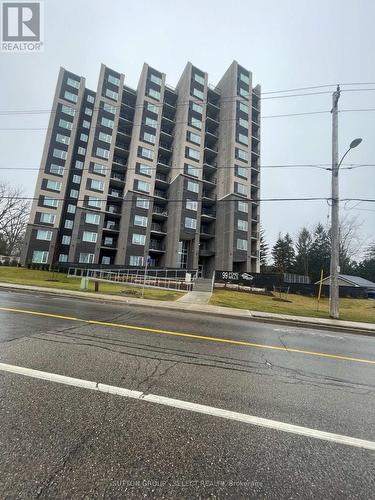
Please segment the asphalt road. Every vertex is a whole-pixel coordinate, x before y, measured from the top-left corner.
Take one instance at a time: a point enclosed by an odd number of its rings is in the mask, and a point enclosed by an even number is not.
[[[267,324],[131,306],[65,298],[49,295],[0,291],[0,363],[43,371],[43,379],[0,369],[0,498],[7,498],[315,498],[375,498],[375,453],[372,449],[323,440],[314,431],[310,437],[218,416],[220,409],[374,442],[375,438],[375,337]],[[184,401],[190,403],[185,409],[112,394],[47,380],[50,373]],[[197,413],[197,404],[211,407],[209,414]]]

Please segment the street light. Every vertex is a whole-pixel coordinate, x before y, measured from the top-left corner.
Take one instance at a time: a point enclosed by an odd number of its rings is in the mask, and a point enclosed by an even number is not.
[[[341,165],[344,159],[349,152],[350,150],[355,148],[362,142],[362,138],[355,138],[350,144],[348,149],[342,157],[339,163],[337,168],[339,168]]]

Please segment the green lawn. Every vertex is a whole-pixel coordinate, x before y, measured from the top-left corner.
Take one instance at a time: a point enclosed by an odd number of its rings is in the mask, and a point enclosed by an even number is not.
[[[214,305],[244,309],[256,311],[314,317],[325,318],[329,318],[328,309],[328,299],[321,299],[318,312],[316,299],[299,295],[289,294],[288,299],[291,303],[274,301],[272,296],[263,295],[220,289],[216,289],[209,304]],[[340,319],[345,320],[375,323],[375,300],[341,298],[340,301]]]
[[[2,266],[0,269],[0,282],[12,283],[26,285],[30,285],[79,291],[80,279],[74,278],[68,278],[65,274],[59,273],[52,273],[48,271],[31,270],[24,268],[10,267]],[[137,297],[141,297],[141,289],[137,287],[126,285],[113,284],[101,282],[99,285],[99,293],[111,295],[116,295]],[[166,301],[174,301],[181,297],[183,293],[170,290],[165,290],[145,288],[144,295],[144,299],[150,299]],[[89,291],[94,293],[94,282],[90,281],[89,286]],[[50,281],[53,279],[59,281]]]

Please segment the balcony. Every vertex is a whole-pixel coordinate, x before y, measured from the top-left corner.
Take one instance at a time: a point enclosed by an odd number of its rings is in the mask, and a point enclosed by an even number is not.
[[[159,205],[154,205],[153,208],[152,212],[152,216],[154,220],[163,220],[167,219],[168,215],[168,210],[163,207],[157,206]]]
[[[206,239],[210,239],[215,237],[215,233],[213,229],[209,226],[202,224],[201,223],[200,233],[200,237],[202,240]]]
[[[115,221],[107,221],[103,228],[103,231],[113,231],[118,232],[119,230],[120,229],[118,223],[117,225]]]
[[[206,183],[209,186],[213,187],[217,184],[217,180],[216,178],[211,176],[203,175],[203,178],[202,178],[204,186]]]
[[[207,201],[205,200],[211,201],[215,201],[217,197],[217,195],[216,194],[211,192],[204,189],[203,188],[202,197],[202,201]]]
[[[149,248],[150,253],[151,252],[156,252],[161,253],[165,252],[165,246],[158,240],[152,240],[151,238]]]
[[[115,215],[119,215],[121,214],[121,210],[119,206],[115,205],[108,205],[106,211],[111,214]]]
[[[115,172],[111,172],[110,182],[116,184],[121,184],[121,185],[125,183],[125,175],[120,173]]]
[[[151,226],[151,233],[156,233],[161,235],[165,235],[166,233],[165,229],[164,229],[162,224],[154,223],[152,223]]]
[[[207,208],[202,208],[201,214],[201,218],[204,219],[215,219],[216,217],[216,212],[213,210],[205,209]]]
[[[158,158],[157,165],[157,169],[161,172],[169,172],[171,164],[170,160],[165,157],[161,155]]]
[[[164,141],[161,140],[159,143],[159,150],[164,150],[162,151],[169,153],[167,154],[171,154],[172,150],[171,143],[171,141],[168,142]]]
[[[110,189],[108,193],[108,195],[109,197],[120,198],[122,197],[123,193],[122,191],[114,190],[115,189]]]
[[[169,180],[168,176],[162,173],[158,172],[157,171],[155,178],[155,185],[157,188],[161,188],[160,187],[165,189],[167,188],[169,184]]]
[[[125,166],[126,166],[126,160],[123,158],[118,156],[114,156],[113,159],[113,163],[118,165]]]
[[[167,193],[164,191],[157,189],[154,190],[154,195],[156,198],[160,198],[166,200],[167,200]]]
[[[208,244],[201,243],[199,247],[199,256],[206,257],[212,256],[215,255],[215,248],[210,245],[206,245]]]

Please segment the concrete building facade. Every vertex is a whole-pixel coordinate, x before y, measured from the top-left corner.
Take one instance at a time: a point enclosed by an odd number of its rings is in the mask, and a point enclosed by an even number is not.
[[[234,60],[216,87],[209,85],[207,73],[188,63],[175,89],[167,85],[164,74],[144,64],[136,91],[126,85],[124,75],[102,65],[96,92],[87,89],[84,78],[60,69],[34,200],[22,255],[23,264],[37,263],[54,266],[59,263],[98,264],[105,266],[143,267],[148,256],[151,267],[200,269],[203,276],[211,276],[214,269],[259,272],[260,124],[260,86],[252,87],[252,74]]]

